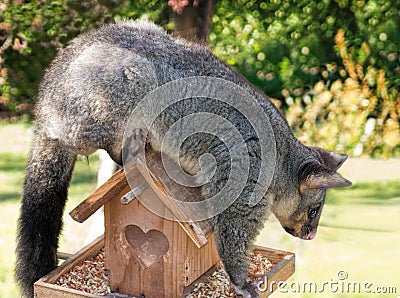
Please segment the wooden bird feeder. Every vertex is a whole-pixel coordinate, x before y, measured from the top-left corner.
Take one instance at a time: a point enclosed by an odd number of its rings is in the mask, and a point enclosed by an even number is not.
[[[210,221],[195,222],[186,217],[173,198],[177,194],[183,198],[200,198],[200,190],[196,188],[186,188],[169,179],[163,168],[159,155],[155,153],[146,154],[146,160],[140,158],[128,169],[121,169],[80,204],[69,213],[77,222],[83,222],[104,205],[105,229],[104,241],[97,241],[90,247],[81,251],[52,272],[35,283],[35,297],[56,297],[102,297],[88,294],[82,294],[54,285],[56,278],[78,261],[84,259],[98,251],[101,245],[104,245],[106,258],[105,265],[108,270],[111,291],[137,297],[183,297],[193,289],[195,284],[205,279],[218,267],[220,262],[213,236],[213,228]],[[268,281],[277,280],[286,280],[294,271],[294,254],[276,251],[275,260],[278,266],[270,275]],[[142,203],[150,200],[156,207],[157,214],[147,209]],[[127,175],[134,178],[129,180],[130,186],[127,180]],[[264,249],[271,254],[272,250]],[[269,296],[269,292],[261,296]],[[259,252],[264,248],[258,247]]]

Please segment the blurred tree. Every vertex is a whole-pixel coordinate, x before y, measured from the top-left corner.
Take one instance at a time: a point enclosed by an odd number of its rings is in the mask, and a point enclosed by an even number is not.
[[[287,92],[296,95],[303,94],[321,79],[327,82],[331,82],[339,78],[344,79],[347,75],[340,56],[333,50],[335,34],[342,28],[346,33],[350,51],[356,51],[364,41],[370,49],[370,53],[365,56],[361,50],[357,58],[364,68],[372,66],[385,70],[390,83],[400,87],[399,72],[400,31],[393,29],[400,24],[400,15],[397,9],[398,1],[384,1],[380,0],[360,1],[332,0],[316,1],[294,0],[285,1],[275,0],[262,2],[253,0],[241,0],[233,2],[218,1],[212,19],[212,30],[210,34],[210,45],[217,55],[244,74],[254,84],[271,96],[282,99]]]

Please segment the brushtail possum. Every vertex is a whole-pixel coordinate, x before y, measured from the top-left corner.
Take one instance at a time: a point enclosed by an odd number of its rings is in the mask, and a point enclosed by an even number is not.
[[[33,297],[33,283],[58,265],[56,255],[69,183],[77,155],[88,155],[99,149],[105,149],[116,163],[122,164],[122,146],[125,127],[133,109],[142,98],[163,84],[184,78],[198,76],[222,79],[234,83],[248,92],[258,103],[272,127],[276,152],[275,156],[273,178],[261,200],[255,205],[248,204],[258,173],[260,161],[260,143],[252,127],[238,111],[225,103],[207,98],[187,98],[167,108],[154,124],[152,135],[163,136],[174,121],[185,115],[201,112],[217,114],[233,123],[242,136],[249,153],[251,170],[244,189],[228,208],[212,217],[218,251],[235,290],[245,297],[257,297],[254,287],[246,281],[249,261],[249,252],[267,217],[272,212],[287,232],[296,237],[309,240],[315,237],[325,198],[326,188],[347,186],[352,184],[336,172],[346,159],[346,155],[303,145],[293,135],[285,119],[267,97],[215,56],[207,47],[169,35],[154,24],[144,21],[123,21],[88,32],[72,40],[68,46],[61,50],[45,74],[39,89],[38,101],[35,109],[36,121],[32,146],[26,168],[24,191],[18,224],[16,277],[25,297]],[[193,175],[199,170],[197,160],[201,154],[212,153],[218,166],[211,180],[202,187],[203,196],[209,196],[219,191],[227,180],[233,161],[229,159],[229,153],[222,140],[204,133],[199,133],[188,137],[182,145],[180,152],[168,152],[177,157],[186,171]],[[150,145],[155,150],[161,150],[157,138],[150,137]]]

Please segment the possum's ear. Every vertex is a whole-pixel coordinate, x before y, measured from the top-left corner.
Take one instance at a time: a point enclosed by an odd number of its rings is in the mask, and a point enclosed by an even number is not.
[[[308,161],[302,164],[299,170],[298,175],[300,190],[309,189],[323,189],[337,187],[342,187],[349,186],[353,183],[342,177],[339,173],[336,173],[334,169],[340,166],[337,165],[344,162],[338,160],[335,165],[331,159],[331,165],[323,164],[316,160]]]
[[[350,186],[352,183],[348,180],[341,176],[340,174],[336,173],[320,172],[322,173],[313,174],[309,175],[300,185],[300,189],[302,190],[307,189],[322,189],[338,187],[343,187]]]
[[[329,170],[334,171],[335,171],[342,166],[341,165],[345,162],[348,157],[349,156],[345,154],[341,154],[326,150],[321,148],[315,147],[314,148],[315,150],[320,153],[323,163]]]

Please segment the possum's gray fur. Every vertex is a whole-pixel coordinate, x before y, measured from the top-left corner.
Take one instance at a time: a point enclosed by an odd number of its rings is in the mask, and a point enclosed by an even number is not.
[[[326,187],[349,186],[349,182],[336,173],[336,169],[344,162],[346,156],[319,149],[304,146],[294,137],[286,121],[266,96],[254,88],[243,78],[218,59],[204,46],[170,36],[154,24],[143,21],[125,21],[86,33],[74,39],[55,59],[41,82],[36,112],[36,124],[33,143],[26,169],[23,198],[19,221],[16,275],[25,296],[33,297],[33,283],[56,266],[56,254],[69,182],[77,154],[88,155],[99,149],[105,149],[116,163],[122,164],[122,145],[123,135],[128,118],[138,101],[155,88],[173,80],[194,76],[204,76],[221,78],[241,86],[255,98],[263,109],[273,129],[276,143],[276,166],[272,182],[263,199],[255,206],[247,205],[259,166],[259,143],[250,125],[246,124],[246,120],[230,107],[216,104],[210,105],[207,99],[189,99],[170,108],[166,118],[161,117],[155,124],[155,130],[162,135],[176,118],[202,110],[221,115],[236,125],[244,138],[249,151],[253,177],[248,178],[246,188],[235,202],[223,212],[213,218],[215,236],[219,253],[236,291],[246,297],[257,297],[254,286],[247,283],[248,255],[253,243],[271,210],[291,235],[310,240],[315,234],[324,201]],[[179,158],[186,162],[188,172],[195,172],[196,159],[205,152],[212,152],[216,157],[218,168],[213,179],[203,190],[203,194],[214,195],[226,181],[230,165],[224,145],[218,140],[200,134],[186,141]],[[151,145],[157,150],[157,145],[154,141]]]

